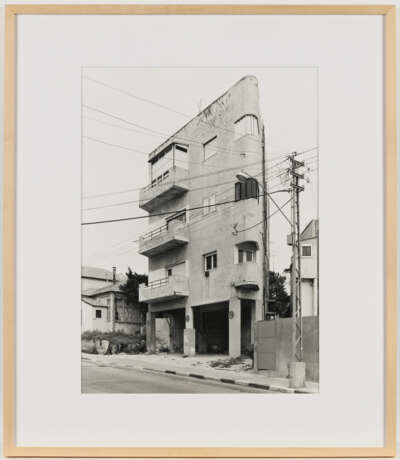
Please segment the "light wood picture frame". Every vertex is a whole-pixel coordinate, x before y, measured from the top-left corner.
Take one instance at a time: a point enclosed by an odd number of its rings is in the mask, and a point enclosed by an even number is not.
[[[396,281],[396,240],[397,236],[396,219],[396,196],[397,190],[396,166],[395,21],[396,10],[394,5],[302,5],[291,6],[261,5],[62,5],[37,5],[21,4],[5,6],[5,63],[4,190],[4,300],[4,453],[10,457],[302,457],[391,457],[395,455],[396,435]],[[385,219],[384,223],[385,241],[385,414],[385,441],[383,447],[249,447],[121,447],[21,447],[16,445],[16,355],[15,351],[16,329],[15,304],[16,296],[15,248],[16,244],[16,198],[16,161],[15,157],[16,141],[16,22],[18,15],[380,15],[384,21],[384,86],[385,187]]]

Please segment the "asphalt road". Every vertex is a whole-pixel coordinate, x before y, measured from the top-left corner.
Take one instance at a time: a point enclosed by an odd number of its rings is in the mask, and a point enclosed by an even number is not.
[[[269,391],[198,379],[149,372],[129,369],[124,369],[107,366],[94,366],[82,366],[82,374],[81,389],[82,393],[270,393]]]

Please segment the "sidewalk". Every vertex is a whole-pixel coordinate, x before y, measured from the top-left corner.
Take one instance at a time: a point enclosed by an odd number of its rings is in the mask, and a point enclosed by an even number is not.
[[[261,373],[257,374],[249,367],[251,360],[248,360],[241,364],[233,365],[229,369],[224,368],[212,367],[211,363],[220,360],[224,361],[228,359],[226,356],[216,355],[203,355],[185,358],[180,355],[163,353],[147,355],[146,354],[132,355],[123,354],[115,355],[98,355],[82,353],[82,360],[84,364],[88,364],[124,368],[129,368],[146,371],[167,373],[181,376],[218,381],[228,383],[286,393],[319,393],[319,384],[315,382],[306,382],[306,386],[295,390],[289,387],[289,379],[285,378],[269,377]]]

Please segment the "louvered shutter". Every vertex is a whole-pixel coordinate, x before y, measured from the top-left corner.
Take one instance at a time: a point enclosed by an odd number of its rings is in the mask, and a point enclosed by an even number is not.
[[[241,189],[242,183],[240,182],[236,182],[235,185],[235,201],[237,201],[241,200]]]

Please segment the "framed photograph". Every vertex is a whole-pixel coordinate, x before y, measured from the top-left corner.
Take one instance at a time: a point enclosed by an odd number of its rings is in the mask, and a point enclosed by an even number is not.
[[[7,5],[6,14],[4,205],[4,444],[7,457],[388,457],[395,455],[396,233],[395,6],[368,5],[314,6],[230,5]]]

